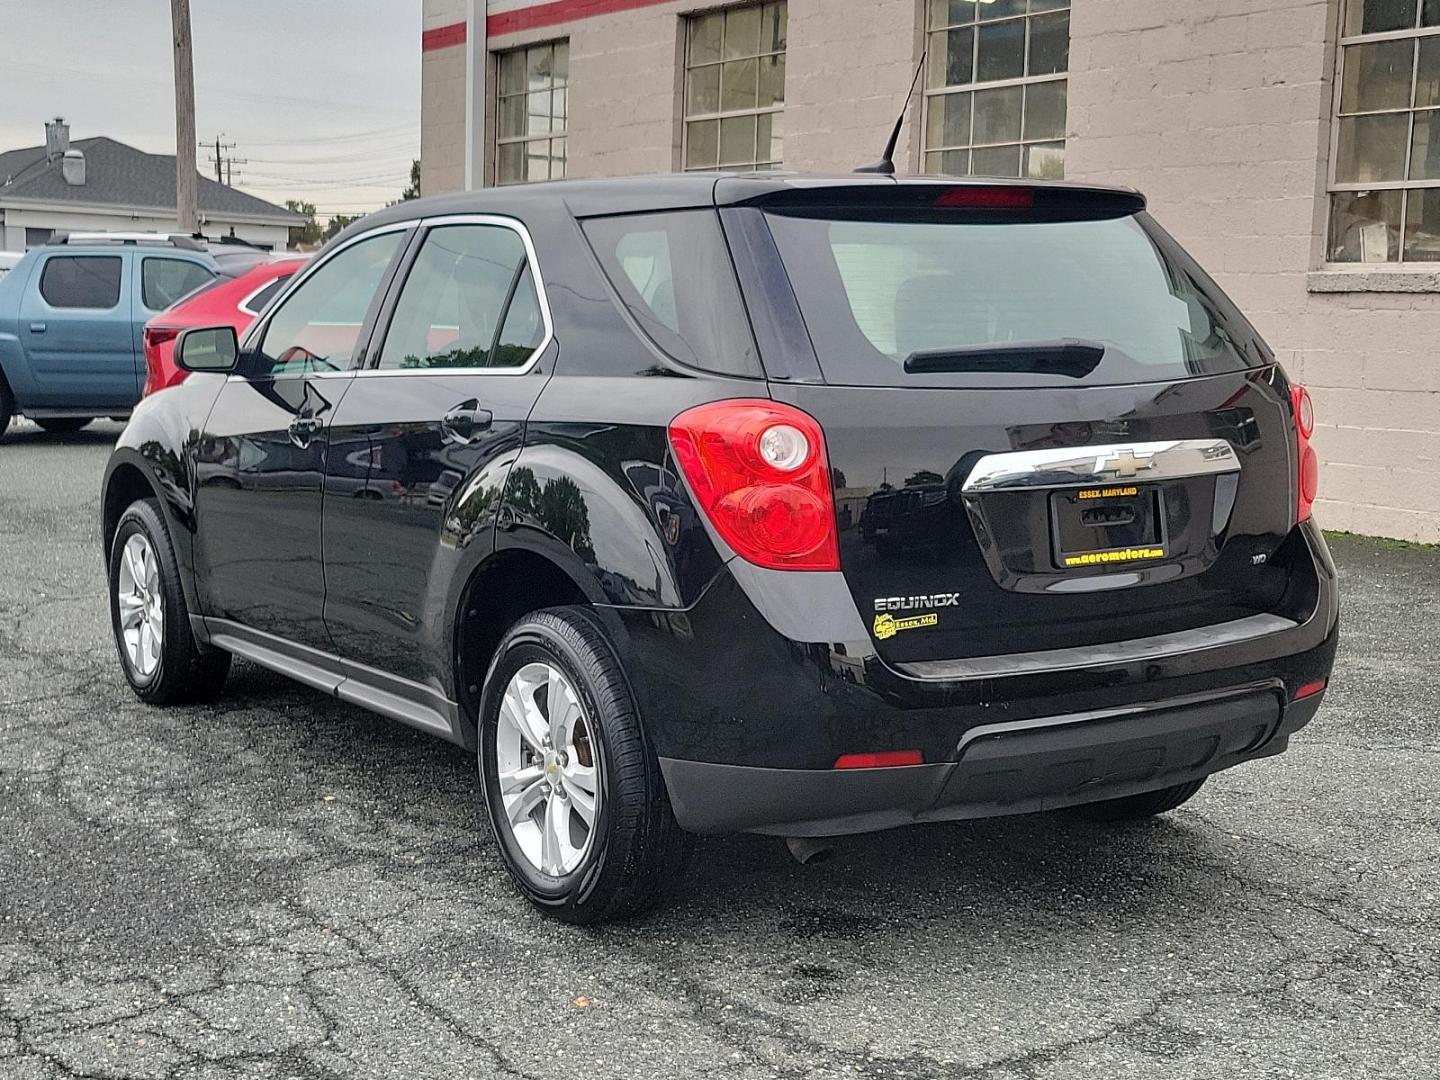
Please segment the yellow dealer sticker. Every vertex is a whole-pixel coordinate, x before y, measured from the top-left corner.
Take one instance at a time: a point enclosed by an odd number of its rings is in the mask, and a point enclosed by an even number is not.
[[[874,621],[874,635],[881,640],[886,640],[903,631],[919,628],[938,626],[939,615],[932,613],[924,615],[897,619],[889,614],[877,615]]]
[[[1065,567],[1080,567],[1165,558],[1165,549],[1158,547],[1143,547],[1085,554],[1065,557],[1064,562]]]

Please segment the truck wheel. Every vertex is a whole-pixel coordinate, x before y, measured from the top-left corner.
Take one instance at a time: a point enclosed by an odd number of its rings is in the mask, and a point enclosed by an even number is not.
[[[64,417],[62,418],[54,418],[36,419],[36,424],[48,433],[55,434],[68,433],[78,431],[90,423],[92,418],[82,417]]]
[[[152,498],[133,502],[122,515],[111,547],[109,575],[112,628],[124,675],[138,697],[153,705],[212,700],[221,692],[232,660],[228,652],[202,648],[191,633],[188,612],[171,541],[158,502]]]
[[[572,923],[591,924],[627,917],[651,905],[683,875],[691,844],[674,819],[655,755],[646,741],[635,703],[605,631],[583,608],[558,608],[529,613],[510,629],[500,645],[485,684],[479,712],[478,755],[485,803],[502,856],[520,892],[547,916]]]
[[[1165,813],[1175,809],[1187,801],[1198,792],[1207,779],[1203,777],[1197,780],[1170,787],[1121,798],[1080,805],[1070,809],[1070,814],[1098,822],[1122,822],[1139,820]]]
[[[4,437],[14,413],[14,399],[9,387],[4,378],[3,374],[0,374],[0,440]]]

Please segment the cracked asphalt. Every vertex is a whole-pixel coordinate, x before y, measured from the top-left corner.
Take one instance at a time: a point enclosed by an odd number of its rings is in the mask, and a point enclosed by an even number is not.
[[[1344,576],[1345,638],[1335,684],[1319,717],[1285,756],[1220,775],[1182,811],[1140,826],[1100,827],[1051,816],[923,827],[845,842],[834,862],[801,868],[770,838],[703,840],[678,902],[637,924],[586,931],[542,921],[512,892],[482,817],[472,761],[464,752],[238,662],[219,705],[158,711],[139,704],[124,686],[111,642],[96,533],[99,477],[116,424],[55,438],[21,422],[0,447],[0,1078],[35,1078],[910,1077],[914,1078],[1425,1077],[1440,1071],[1440,554],[1342,537],[1333,546]]]

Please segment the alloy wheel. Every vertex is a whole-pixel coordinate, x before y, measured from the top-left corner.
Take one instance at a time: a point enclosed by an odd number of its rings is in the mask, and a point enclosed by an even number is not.
[[[601,801],[601,776],[591,728],[574,687],[561,671],[546,662],[526,663],[511,678],[501,701],[495,732],[497,773],[505,821],[522,856],[538,871],[556,878],[572,872],[581,864],[593,843]]]
[[[148,679],[154,675],[160,664],[163,649],[164,629],[164,605],[157,557],[153,546],[143,534],[136,532],[128,538],[123,549],[115,587],[119,611],[119,623],[127,662],[138,677]]]

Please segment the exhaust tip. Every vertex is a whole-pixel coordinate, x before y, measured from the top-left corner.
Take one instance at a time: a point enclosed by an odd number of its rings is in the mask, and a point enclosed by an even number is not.
[[[802,865],[816,865],[832,860],[837,851],[829,839],[802,837],[785,837],[785,845],[791,856]]]

